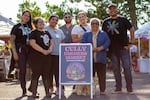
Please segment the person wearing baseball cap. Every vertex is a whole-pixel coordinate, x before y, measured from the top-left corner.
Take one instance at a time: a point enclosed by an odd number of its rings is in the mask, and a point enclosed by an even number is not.
[[[123,68],[125,78],[126,82],[126,88],[128,93],[133,93],[132,84],[132,78],[130,65],[130,61],[129,48],[130,48],[129,43],[129,38],[127,34],[127,30],[129,30],[130,34],[130,42],[132,42],[134,38],[134,29],[131,23],[128,19],[124,17],[119,15],[118,12],[117,4],[116,4],[113,3],[108,5],[108,13],[110,17],[104,20],[102,27],[102,30],[106,32],[108,35],[110,39],[111,43],[109,48],[109,52],[108,54],[112,61],[113,66],[113,70],[116,83],[116,88],[114,92],[112,93],[120,93],[122,90],[121,67]]]
[[[112,3],[108,5],[108,8],[113,7],[117,7],[117,4],[113,3]]]

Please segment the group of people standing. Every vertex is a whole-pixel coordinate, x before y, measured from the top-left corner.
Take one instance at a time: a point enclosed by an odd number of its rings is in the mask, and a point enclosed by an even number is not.
[[[129,43],[129,39],[127,34],[127,30],[131,31],[130,32],[131,38],[131,43],[133,40],[133,35],[134,31],[133,27],[129,21],[129,20],[119,15],[118,14],[117,4],[111,4],[108,6],[108,10],[110,17],[105,19],[101,26],[100,19],[96,18],[91,18],[89,25],[87,22],[87,18],[86,13],[82,11],[77,14],[78,21],[79,25],[72,25],[72,16],[70,12],[64,13],[64,20],[66,24],[58,28],[57,29],[57,25],[59,20],[59,15],[53,14],[49,17],[48,22],[49,23],[46,27],[42,17],[38,17],[34,18],[32,22],[31,23],[31,13],[27,10],[23,11],[21,18],[21,22],[17,24],[12,28],[11,33],[11,38],[10,38],[12,45],[12,50],[14,59],[18,62],[18,66],[20,71],[19,78],[22,90],[22,96],[25,96],[27,92],[26,85],[25,77],[26,71],[26,67],[27,61],[32,70],[31,83],[28,89],[32,94],[34,98],[40,97],[38,91],[37,93],[38,81],[41,74],[43,82],[45,90],[46,97],[51,97],[51,93],[54,91],[53,80],[53,75],[56,83],[56,94],[58,94],[59,80],[59,45],[62,43],[91,43],[93,47],[93,64],[94,72],[93,76],[95,76],[96,71],[97,73],[98,81],[100,89],[100,94],[105,94],[106,82],[106,70],[107,58],[108,54],[112,61],[113,66],[113,70],[116,82],[116,86],[115,93],[121,92],[122,87],[120,66],[123,66],[126,83],[127,92],[132,93],[132,77],[130,68]],[[73,90],[76,90],[77,86],[73,86]],[[33,22],[34,27],[32,26],[32,23]],[[121,64],[120,62],[121,59]]]

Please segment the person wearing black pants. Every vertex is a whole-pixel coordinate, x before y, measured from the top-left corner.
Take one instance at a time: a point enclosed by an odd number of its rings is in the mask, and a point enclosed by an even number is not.
[[[52,71],[53,75],[51,76],[52,78],[54,74],[55,78],[54,76],[55,79],[56,86],[56,90],[55,92],[57,96],[59,92],[58,89],[59,91],[59,45],[64,42],[65,36],[62,30],[57,28],[58,20],[59,20],[59,16],[55,14],[53,14],[49,17],[48,21],[49,23],[50,24],[46,26],[45,29],[49,32],[52,37],[53,42],[54,44],[51,55],[52,55]],[[50,85],[51,85],[50,88],[50,92],[53,92],[54,88],[53,90],[53,80],[49,81],[51,82]]]
[[[107,55],[106,53],[107,51],[108,46],[109,48],[110,40],[106,32],[104,32],[99,28],[100,26],[100,20],[97,18],[91,18],[90,22],[91,26],[91,32],[88,32],[83,35],[82,39],[82,43],[91,43],[93,47],[93,55],[94,75],[96,71],[97,72],[99,87],[100,91],[100,95],[101,95],[105,94],[106,82],[106,71]]]
[[[45,90],[46,97],[51,97],[51,94],[49,92],[50,82],[52,74],[51,71],[51,54],[53,46],[53,44],[51,36],[48,31],[45,31],[44,28],[44,22],[42,18],[40,17],[36,17],[33,21],[33,23],[36,29],[32,31],[29,38],[30,38],[29,42],[31,47],[29,54],[29,65],[31,68],[32,72],[31,83],[29,88],[28,89],[31,93],[32,91],[32,96],[33,98],[37,98],[40,96],[37,93],[38,81],[41,74]]]
[[[106,64],[100,63],[94,63],[95,72],[94,73],[98,72],[97,73],[97,75],[99,84],[99,88],[101,92],[102,95],[105,90],[106,86]]]
[[[52,71],[54,72],[52,72],[55,78],[56,86],[57,87],[59,87],[59,56],[55,55],[52,55],[52,57],[51,61],[53,66],[54,66],[56,67],[52,67]],[[52,79],[50,83],[53,83],[53,81]],[[53,86],[53,85],[54,84],[50,85]]]
[[[26,82],[25,78],[26,74],[26,66],[28,55],[29,47],[28,45],[29,35],[32,29],[31,20],[31,13],[27,10],[25,10],[22,14],[21,18],[21,22],[13,26],[13,27],[10,34],[11,34],[10,39],[12,46],[12,51],[14,60],[18,62],[18,67],[20,71],[19,72],[19,78],[22,90],[22,96],[25,96],[26,94]]]

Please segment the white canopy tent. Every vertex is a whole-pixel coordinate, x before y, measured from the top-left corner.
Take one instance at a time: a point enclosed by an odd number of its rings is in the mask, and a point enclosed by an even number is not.
[[[5,45],[5,41],[1,40],[0,41],[0,46],[4,46]]]
[[[149,57],[150,57],[150,21],[142,25],[139,29],[135,31],[134,36],[134,37],[138,39],[138,42],[139,54],[140,59],[139,60],[141,64],[140,65],[141,67],[143,62],[144,66],[142,67],[148,66],[148,69],[147,68],[146,71],[148,70],[148,71],[150,74],[150,58],[148,60],[147,58],[147,62],[145,58],[144,60],[142,59],[141,59],[140,55],[141,57],[140,51],[141,53],[140,48],[141,48],[140,45],[140,40],[141,38],[148,39],[149,41],[149,45],[148,43],[149,47],[148,45],[149,49],[149,55],[148,53]],[[146,63],[142,61],[144,61],[145,59]],[[149,65],[146,65],[147,64]]]
[[[138,43],[139,53],[139,57],[140,55],[140,40],[141,38],[148,39],[149,41],[149,55],[150,57],[150,21],[142,25],[139,29],[135,31],[134,36],[136,38],[138,38]]]
[[[14,24],[15,26],[15,23],[11,21],[11,19],[5,17],[1,15],[0,16],[0,36],[8,36],[9,35],[11,30]]]

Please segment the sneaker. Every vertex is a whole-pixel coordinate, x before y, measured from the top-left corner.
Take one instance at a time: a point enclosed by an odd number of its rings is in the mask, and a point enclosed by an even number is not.
[[[49,89],[50,94],[51,94],[55,93],[53,92],[53,88],[51,89]]]
[[[39,98],[39,94],[35,93],[37,94],[32,94],[32,96],[30,97],[35,98]]]
[[[9,74],[7,79],[11,81],[14,79],[14,75],[13,74]]]
[[[129,94],[134,94],[134,92],[132,91],[128,92],[130,91],[126,92]]]
[[[47,98],[51,98],[51,94],[49,93],[48,95],[47,93],[45,97]]]
[[[31,88],[30,86],[28,89],[29,92],[33,93],[32,89]],[[36,90],[36,94],[41,95],[37,92]]]
[[[127,93],[130,94],[134,94],[133,91],[133,89],[131,88],[127,88]]]
[[[100,95],[105,95],[105,92],[100,92]]]
[[[119,89],[116,89],[116,90],[111,93],[114,94],[119,94],[123,92]]]

